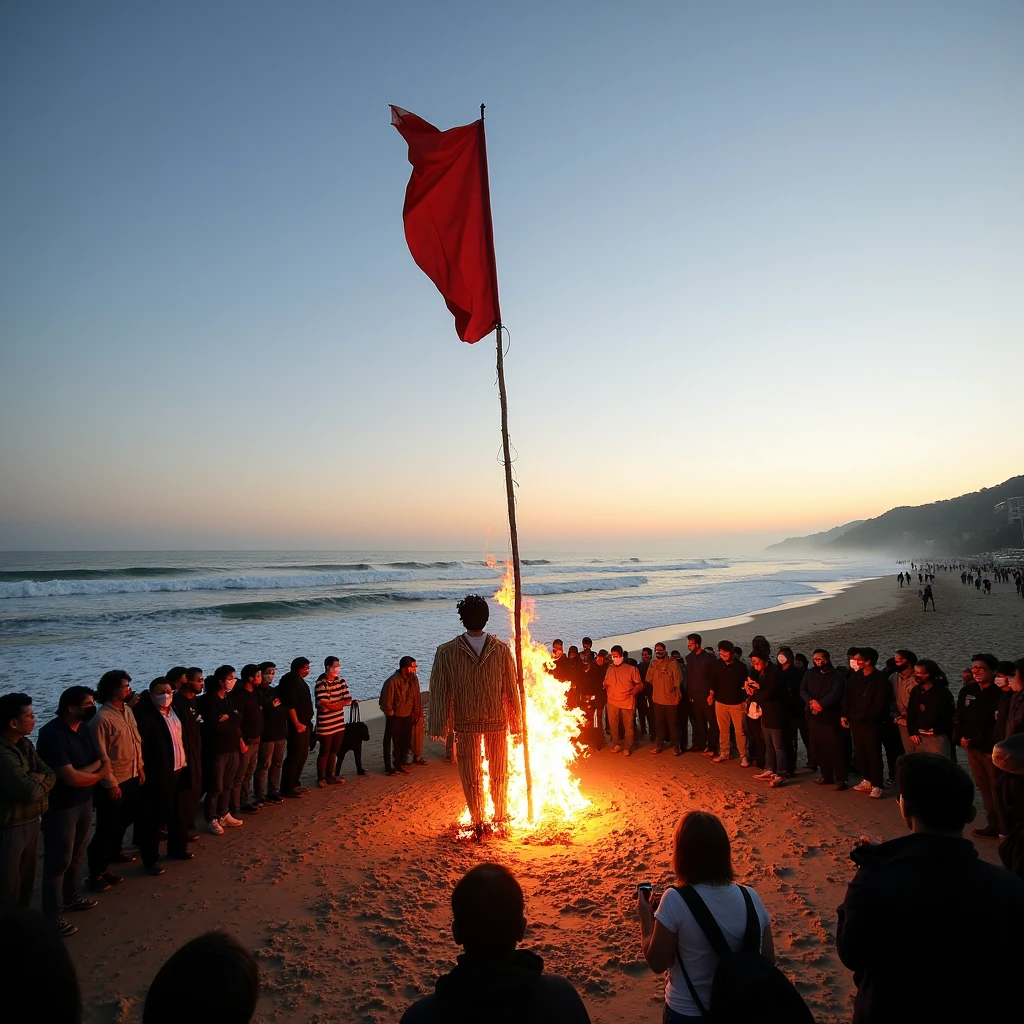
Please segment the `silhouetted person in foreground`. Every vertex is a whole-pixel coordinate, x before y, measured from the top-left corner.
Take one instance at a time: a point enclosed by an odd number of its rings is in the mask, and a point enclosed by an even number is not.
[[[837,950],[841,961],[853,971],[857,990],[852,1024],[898,1021],[965,1022],[984,1024],[1020,1020],[1019,966],[1024,960],[1024,883],[1006,869],[981,861],[973,843],[962,837],[963,828],[975,817],[974,787],[968,774],[948,758],[935,753],[917,753],[901,757],[897,775],[901,812],[912,834],[879,844],[858,846],[851,853],[857,872],[838,911]],[[950,929],[970,940],[950,943]]]
[[[143,1012],[143,1024],[248,1024],[255,1012],[260,989],[259,968],[251,954],[232,936],[222,931],[211,931],[191,940],[175,952],[159,970],[148,991]]]
[[[0,912],[0,974],[3,980],[3,999],[1,1016],[5,1024],[79,1024],[82,1018],[81,996],[75,970],[56,925],[35,911],[12,907]]]
[[[464,950],[453,970],[437,979],[434,993],[416,1001],[401,1018],[401,1024],[467,1024],[485,1021],[500,1024],[588,1024],[590,1018],[578,993],[566,978],[543,973],[543,961],[537,954],[515,948],[526,932],[523,890],[506,867],[486,862],[471,869],[457,884],[452,894],[453,938]]]

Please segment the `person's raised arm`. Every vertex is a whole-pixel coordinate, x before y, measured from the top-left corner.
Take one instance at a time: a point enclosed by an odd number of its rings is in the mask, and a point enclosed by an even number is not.
[[[641,927],[641,947],[646,962],[655,973],[661,973],[671,968],[675,961],[678,940],[677,933],[670,930],[655,918],[655,904],[642,892],[638,894],[637,913]]]

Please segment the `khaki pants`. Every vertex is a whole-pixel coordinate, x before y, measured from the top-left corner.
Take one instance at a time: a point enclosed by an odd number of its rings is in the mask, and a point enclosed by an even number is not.
[[[718,753],[721,758],[726,759],[730,758],[730,723],[735,731],[735,744],[741,752],[745,752],[744,732],[743,728],[744,704],[729,705],[715,702],[716,715],[719,731],[719,749]]]
[[[507,817],[507,789],[508,773],[506,732],[491,732],[487,733],[459,733],[456,738],[458,768],[466,801],[474,824],[480,824],[484,819],[485,800],[482,763],[485,756],[488,763],[490,793],[494,808],[494,821],[501,822]]]

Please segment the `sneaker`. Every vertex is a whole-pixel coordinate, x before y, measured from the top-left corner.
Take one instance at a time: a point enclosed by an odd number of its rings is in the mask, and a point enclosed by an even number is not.
[[[89,876],[86,881],[86,885],[94,892],[103,892],[107,891],[111,888],[111,884],[104,879],[101,874],[96,876]]]
[[[750,763],[745,756],[741,758],[740,765],[742,768],[746,768],[751,767]]]
[[[165,868],[158,863],[153,864],[145,867],[145,871],[150,875],[156,877],[165,873]]]
[[[863,780],[859,783],[851,788],[857,792],[869,792],[872,788],[871,783],[867,780]]]
[[[674,752],[674,756],[681,756],[687,752],[686,750],[680,749],[676,749]]]
[[[623,755],[627,757],[632,755],[630,754],[634,753],[632,748],[628,748],[623,751]]]
[[[258,813],[260,809],[257,803],[250,804],[244,805],[240,808],[241,813],[245,814],[249,814]]]
[[[612,749],[613,754],[614,753],[619,753],[623,750],[622,749],[621,745],[615,745]]]
[[[118,853],[110,858],[111,863],[124,864],[130,864],[135,862],[137,857],[122,850]]]
[[[712,759],[716,756],[714,751],[710,750],[703,750],[702,754],[705,758]]]
[[[427,760],[422,757],[416,757],[412,763],[416,765],[423,766],[428,764]]]
[[[385,775],[392,776],[396,774],[396,769],[391,767],[385,767]]]
[[[832,782],[823,778],[815,779],[815,784],[821,786],[832,785]]]
[[[773,773],[767,769],[757,774],[752,777],[754,780],[767,781],[775,777]]]
[[[243,821],[234,817],[230,812],[219,820],[222,826],[233,827],[237,827],[242,825]]]
[[[208,823],[207,828],[208,832],[215,835],[224,835],[224,830],[217,818]]]
[[[399,765],[394,769],[394,773],[404,775],[410,775],[411,773],[408,767],[404,765]]]
[[[663,748],[659,746],[654,746],[656,747],[652,747],[650,752],[653,754],[659,754],[663,752]]]
[[[883,791],[881,787],[870,787],[869,798],[881,798],[883,795]]]
[[[98,906],[99,901],[86,898],[80,895],[76,895],[75,898],[64,905],[64,912],[75,912],[88,910]]]
[[[280,804],[284,802],[284,798],[278,794],[274,793],[275,794],[268,794],[265,801],[269,804]]]
[[[336,776],[332,776],[327,778],[327,782],[328,786],[341,785],[345,784],[345,779]]]
[[[847,782],[837,782],[833,787],[835,791],[845,791],[848,787]]]
[[[56,925],[60,935],[63,937],[68,937],[74,934],[78,931],[78,928],[70,923],[65,918],[61,917],[56,920]]]
[[[318,788],[326,788],[328,782],[324,779],[318,779],[316,784]]]
[[[774,773],[768,782],[769,788],[777,788],[783,786],[785,782],[784,777]]]
[[[286,791],[280,795],[284,796],[283,797],[291,799],[298,799],[304,797],[305,794],[297,789]]]
[[[994,826],[987,826],[983,828],[974,828],[970,831],[972,836],[978,838],[986,838],[999,839],[999,829]]]
[[[357,775],[360,776],[364,776],[368,774],[366,770],[362,768],[358,768],[357,771]]]

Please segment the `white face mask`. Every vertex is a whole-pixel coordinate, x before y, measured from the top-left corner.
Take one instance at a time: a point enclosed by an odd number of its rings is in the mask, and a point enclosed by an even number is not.
[[[617,655],[613,655],[612,660],[613,664],[617,665],[621,665],[623,661],[622,657]]]
[[[231,679],[225,682],[225,688],[227,692],[231,692],[235,686],[236,680]]]
[[[788,660],[785,655],[780,654],[776,657],[780,666],[784,667],[788,664]]]
[[[161,708],[169,706],[172,701],[172,694],[168,693],[160,693],[153,696],[154,703]]]
[[[859,667],[858,661],[853,658],[849,659],[849,664],[850,668],[856,671]]]

